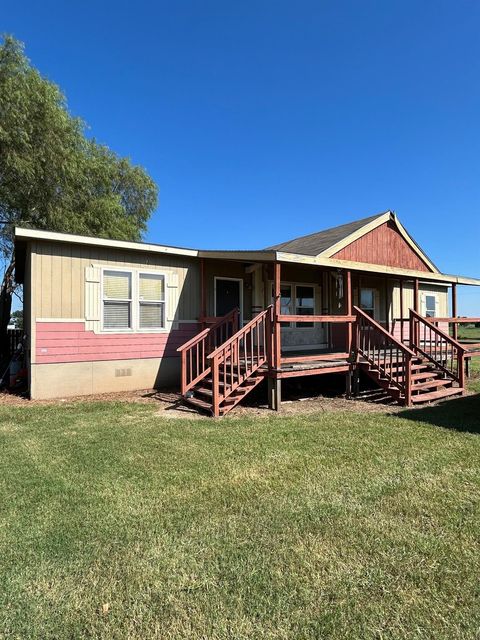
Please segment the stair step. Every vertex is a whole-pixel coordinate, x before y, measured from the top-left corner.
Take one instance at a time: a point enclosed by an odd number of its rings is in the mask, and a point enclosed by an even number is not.
[[[412,377],[412,381],[421,380],[425,380],[429,378],[438,378],[439,375],[443,375],[438,370],[432,369],[431,370],[423,372],[412,374],[411,379]]]
[[[211,413],[212,411],[212,404],[195,397],[185,397],[184,395],[183,400],[189,404],[204,411]]]
[[[430,381],[420,382],[412,385],[412,391],[419,390],[427,388],[438,387],[444,386],[452,384],[453,380],[449,379],[434,379]]]
[[[203,386],[202,387],[194,388],[194,392],[197,393],[211,397],[213,396],[213,391],[211,387],[207,387]]]
[[[443,389],[429,393],[420,394],[412,397],[412,403],[416,404],[426,402],[431,402],[454,395],[458,395],[463,393],[464,389],[460,387],[453,387],[449,388]]]

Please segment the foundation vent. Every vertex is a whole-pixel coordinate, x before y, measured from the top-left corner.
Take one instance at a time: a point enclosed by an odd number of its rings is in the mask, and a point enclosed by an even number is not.
[[[115,377],[123,377],[132,376],[132,369],[130,368],[118,368],[120,369],[115,369]]]

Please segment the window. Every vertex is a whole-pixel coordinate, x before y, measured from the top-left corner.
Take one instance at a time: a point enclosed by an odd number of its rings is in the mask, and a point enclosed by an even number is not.
[[[374,318],[375,316],[375,293],[374,289],[366,289],[362,288],[360,292],[360,308],[371,317]]]
[[[165,296],[166,278],[164,274],[122,270],[104,269],[102,279],[102,301],[103,329],[107,331],[123,331],[128,330],[139,331],[160,330],[166,328],[166,307]]]
[[[289,285],[281,285],[281,315],[293,315],[292,307],[292,303],[291,286]],[[283,327],[289,327],[291,323],[287,322],[282,322],[281,325]]]
[[[314,315],[314,288],[310,286],[296,286],[296,302],[295,315]],[[313,328],[313,322],[297,322],[296,324],[297,328]]]
[[[425,295],[425,316],[428,317],[435,317],[436,315],[436,296],[432,295]]]
[[[144,329],[158,329],[165,327],[165,279],[163,275],[155,274],[139,273],[139,328]]]
[[[103,327],[106,329],[128,329],[132,328],[132,316],[131,312],[132,292],[132,284],[131,273],[118,271],[104,271],[103,276]]]

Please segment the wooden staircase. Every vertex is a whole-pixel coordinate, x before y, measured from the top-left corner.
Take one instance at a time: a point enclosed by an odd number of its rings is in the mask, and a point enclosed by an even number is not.
[[[359,308],[355,307],[355,318],[351,362],[368,376],[396,402],[408,406],[435,401],[463,393],[465,384],[465,350],[458,342],[442,331],[430,321],[411,310],[409,346],[400,341]],[[226,414],[253,390],[273,370],[274,331],[273,305],[256,316],[242,328],[238,328],[239,312],[234,310],[200,333],[177,350],[181,353],[182,368],[181,394],[184,401],[199,410],[218,417]]]
[[[356,360],[359,367],[363,371],[392,397],[401,404],[408,406],[440,400],[464,392],[464,350],[461,345],[431,323],[412,310],[410,317],[410,348],[403,344],[360,309],[355,306],[355,311],[357,315],[355,345]]]
[[[203,331],[184,345],[178,349],[182,357],[182,397],[185,402],[204,412],[217,417],[225,415],[235,406],[263,380],[272,346],[272,318],[273,306],[269,307],[261,312],[241,329],[235,331],[224,341],[219,340],[216,335],[224,335],[224,324],[236,318],[235,330],[238,325],[238,309],[222,318],[212,327]]]
[[[211,415],[215,415],[213,400],[213,378],[208,376],[191,388],[183,398],[186,403],[194,407]],[[263,372],[257,371],[242,382],[226,397],[221,401],[218,411],[218,416],[222,416],[226,414],[251,392],[264,378]],[[224,387],[224,383],[219,381],[219,390],[223,395]],[[234,375],[234,381],[238,377]],[[244,371],[243,365],[241,370]]]

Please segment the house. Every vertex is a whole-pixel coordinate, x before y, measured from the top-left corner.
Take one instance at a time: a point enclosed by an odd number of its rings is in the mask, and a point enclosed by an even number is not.
[[[261,382],[267,380],[270,407],[278,407],[281,400],[281,380],[288,377],[337,373],[345,376],[348,393],[357,388],[360,370],[399,402],[409,405],[463,392],[466,363],[480,345],[462,345],[457,338],[458,323],[456,285],[480,285],[480,279],[443,274],[409,234],[393,212],[387,212],[255,251],[208,251],[143,243],[120,241],[19,228],[15,232],[16,278],[24,287],[24,311],[31,398],[36,399],[179,385],[185,400],[216,415],[224,414]]]

